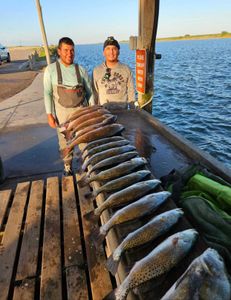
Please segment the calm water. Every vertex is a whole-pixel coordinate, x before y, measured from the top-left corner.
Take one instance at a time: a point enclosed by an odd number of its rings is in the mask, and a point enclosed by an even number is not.
[[[231,39],[220,39],[216,40],[188,41],[166,42],[157,43],[157,53],[162,53],[162,59],[156,61],[155,70],[155,94],[153,104],[153,115],[169,126],[174,129],[199,147],[199,148],[208,152],[213,156],[224,163],[227,167],[231,168]],[[99,64],[103,61],[102,50],[102,45],[81,45],[77,47],[77,60],[91,73],[95,65]],[[135,53],[129,49],[128,45],[124,44],[121,47],[120,60],[130,66],[135,72]]]

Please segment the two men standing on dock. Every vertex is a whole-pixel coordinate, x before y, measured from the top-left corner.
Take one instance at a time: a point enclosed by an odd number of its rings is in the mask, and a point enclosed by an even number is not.
[[[69,37],[60,38],[57,51],[60,58],[57,61],[47,66],[44,75],[44,95],[45,107],[50,127],[57,129],[60,150],[64,163],[64,176],[72,175],[72,167],[73,151],[68,150],[67,142],[60,130],[59,125],[65,123],[69,115],[79,109],[79,107],[97,104],[105,105],[113,103],[124,108],[134,107],[135,97],[135,93],[132,73],[130,69],[127,65],[120,63],[118,59],[120,51],[120,44],[111,36],[104,42],[103,49],[103,53],[105,58],[105,62],[98,66],[93,71],[93,79],[92,86],[87,72],[83,67],[74,63],[75,52],[74,43]]]

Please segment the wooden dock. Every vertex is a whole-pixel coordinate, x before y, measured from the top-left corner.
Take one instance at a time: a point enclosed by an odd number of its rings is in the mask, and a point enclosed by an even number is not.
[[[33,299],[101,299],[112,290],[112,283],[108,272],[105,268],[105,253],[97,251],[97,257],[95,252],[91,251],[91,245],[88,239],[90,229],[82,216],[93,207],[81,197],[83,201],[79,201],[75,177],[65,177],[61,179],[53,176],[46,181],[41,180],[30,182],[19,183],[15,191],[8,190],[0,192],[0,228],[1,232],[0,239],[0,299],[28,300]]]

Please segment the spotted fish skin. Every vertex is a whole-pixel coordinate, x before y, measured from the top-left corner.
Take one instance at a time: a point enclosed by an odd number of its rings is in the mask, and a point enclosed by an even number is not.
[[[124,140],[124,137],[120,136],[111,136],[113,137],[108,137],[99,139],[91,142],[89,142],[83,147],[82,152],[83,154],[86,150],[88,151],[98,146],[111,142],[117,141]]]
[[[89,150],[90,151],[85,151],[82,156],[82,159],[84,160],[87,158],[85,157],[90,157],[95,154],[98,153],[99,153],[105,150],[117,147],[128,145],[130,142],[128,140],[124,139],[118,141],[106,143],[107,144],[100,145]]]
[[[161,214],[154,217],[147,223],[145,225],[130,233],[127,236],[121,243],[114,251],[112,255],[108,258],[107,265],[110,272],[115,276],[121,256],[123,252],[132,248],[143,245],[153,240],[167,232],[172,226],[178,222],[179,218],[183,215],[183,211],[180,209],[172,209],[174,210],[167,211]],[[156,202],[161,201],[163,202],[168,196],[161,193],[168,193],[166,192],[157,193]],[[159,206],[157,205],[156,209]]]
[[[141,171],[134,172],[132,173],[113,180],[109,181],[108,182],[97,189],[92,193],[92,196],[95,197],[99,194],[103,192],[110,192],[110,193],[126,187],[130,185],[140,181],[151,174],[151,172],[147,170],[139,170]]]
[[[120,176],[126,175],[133,171],[134,169],[139,168],[147,164],[147,160],[145,158],[141,157],[136,157],[124,162],[122,162],[114,167],[112,167],[95,175],[88,176],[88,174],[84,176],[80,179],[78,183],[81,187],[91,182],[96,181],[102,182],[103,181],[108,181],[119,177]]]
[[[89,176],[93,171],[98,170],[102,168],[108,167],[114,165],[118,165],[119,163],[127,161],[134,157],[138,156],[138,152],[136,151],[130,151],[125,153],[124,153],[107,158],[97,163],[87,172],[87,176]]]
[[[160,300],[177,300],[192,299],[215,300],[227,300],[231,299],[231,288],[223,259],[218,253],[217,251],[211,248],[207,248],[200,256],[193,260],[189,267],[184,273],[176,282],[167,292]]]
[[[113,207],[122,205],[127,203],[131,201],[134,201],[138,199],[157,187],[160,183],[160,181],[156,179],[152,179],[154,180],[148,180],[140,182],[137,183],[132,185],[109,196],[99,207],[94,210],[94,214],[98,216],[100,216],[102,212],[106,209]]]
[[[103,151],[99,153],[94,154],[93,156],[85,161],[82,167],[83,170],[87,170],[86,169],[90,164],[93,165],[107,158],[113,157],[113,156],[132,151],[136,150],[136,148],[134,146],[130,145],[126,145],[118,147],[108,149]]]
[[[195,242],[198,234],[194,229],[189,229],[184,231],[176,233],[165,240],[159,245],[155,248],[145,257],[139,261],[135,263],[135,264],[128,275],[122,283],[116,290],[114,294],[116,300],[122,300],[126,299],[128,292],[143,283],[153,278],[156,278],[166,273],[172,269],[179,261],[185,257],[190,250],[192,246]]]

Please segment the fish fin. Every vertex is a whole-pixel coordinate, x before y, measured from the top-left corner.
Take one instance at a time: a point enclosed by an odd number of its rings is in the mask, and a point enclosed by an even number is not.
[[[77,182],[81,188],[82,187],[83,187],[88,184],[88,176],[87,175],[83,175],[81,179]]]
[[[93,242],[96,248],[97,248],[101,245],[105,238],[106,234],[105,232],[105,234],[100,232],[100,231],[99,227],[96,227],[91,233],[91,239]]]
[[[113,258],[113,254],[111,254],[108,258],[106,264],[107,268],[114,277],[117,272],[120,260],[116,260]]]
[[[116,295],[115,294],[117,289],[116,289],[114,290],[113,290],[107,295],[102,299],[104,300],[116,300]]]
[[[93,223],[91,224],[96,224],[99,220],[99,215],[96,215],[94,210],[91,211],[84,215],[85,220],[88,220],[86,221]]]

